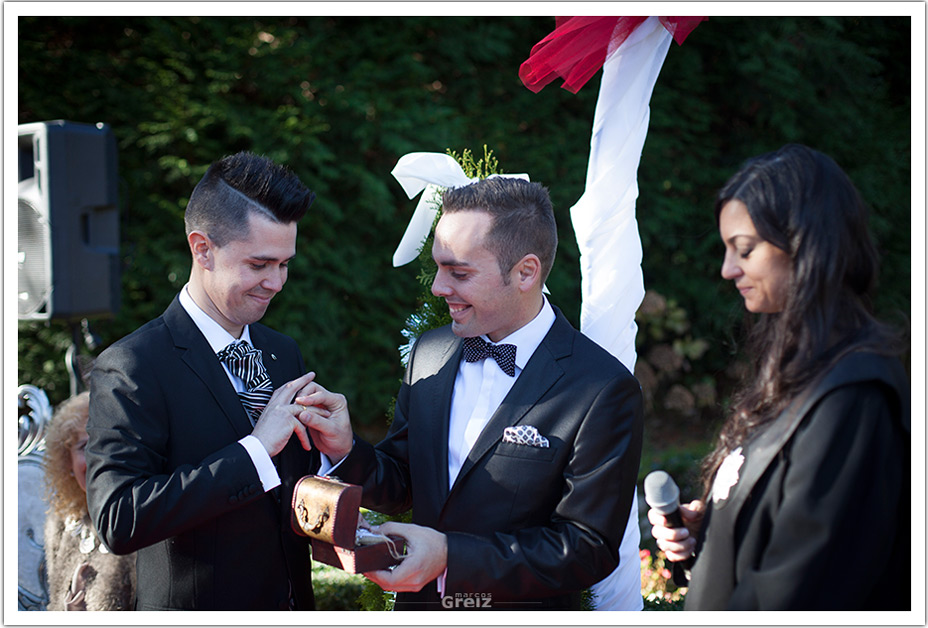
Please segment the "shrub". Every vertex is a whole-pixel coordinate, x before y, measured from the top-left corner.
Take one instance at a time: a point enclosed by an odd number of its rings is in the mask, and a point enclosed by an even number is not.
[[[657,610],[682,610],[687,588],[679,588],[673,583],[670,567],[662,551],[657,551],[654,555],[649,549],[642,549],[639,553],[641,561],[641,588],[644,601],[644,610],[648,611]]]
[[[316,605],[316,610],[361,610],[360,599],[365,582],[369,582],[362,575],[349,573],[337,568],[313,561],[312,568],[313,589]]]

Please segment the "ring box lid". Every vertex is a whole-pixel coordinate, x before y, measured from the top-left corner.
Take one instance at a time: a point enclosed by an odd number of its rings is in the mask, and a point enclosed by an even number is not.
[[[340,547],[351,548],[355,547],[355,539],[362,493],[361,486],[345,483],[331,477],[308,475],[299,480],[294,489],[291,513],[291,524],[297,534],[328,543]]]

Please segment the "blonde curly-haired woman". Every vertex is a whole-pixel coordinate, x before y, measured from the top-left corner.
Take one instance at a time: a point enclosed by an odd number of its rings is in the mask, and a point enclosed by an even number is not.
[[[94,531],[89,518],[86,499],[86,466],[84,450],[88,437],[86,429],[88,419],[89,393],[85,392],[67,399],[55,412],[46,436],[45,470],[49,508],[46,519],[44,535],[49,591],[48,610],[133,610],[135,594],[135,554],[119,556],[110,553]]]

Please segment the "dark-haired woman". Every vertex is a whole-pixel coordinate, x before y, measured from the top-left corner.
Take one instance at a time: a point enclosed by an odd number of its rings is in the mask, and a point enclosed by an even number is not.
[[[850,180],[830,157],[801,145],[789,145],[749,161],[719,191],[715,213],[725,249],[722,276],[734,283],[751,315],[747,352],[754,370],[732,402],[731,412],[703,469],[703,498],[680,508],[687,528],[669,528],[664,517],[652,509],[649,514],[657,544],[673,562],[694,558],[686,601],[686,610],[909,610],[910,478],[910,423],[908,378],[898,357],[905,349],[896,335],[873,317],[870,300],[877,276],[877,256],[867,228],[867,210]]]

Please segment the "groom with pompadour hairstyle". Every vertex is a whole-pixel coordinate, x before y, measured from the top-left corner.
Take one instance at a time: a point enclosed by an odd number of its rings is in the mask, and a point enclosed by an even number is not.
[[[97,359],[91,377],[89,440],[86,450],[88,507],[95,527],[110,550],[120,554],[137,551],[137,610],[313,610],[309,543],[290,529],[290,504],[295,481],[319,467],[294,397],[309,380],[296,341],[257,322],[287,280],[289,263],[296,253],[297,224],[315,197],[292,172],[266,158],[241,152],[212,164],[191,195],[185,214],[187,239],[192,259],[191,278],[162,315],[109,347]]]
[[[542,293],[543,284],[553,264],[557,242],[556,224],[546,188],[517,178],[494,177],[444,192],[441,218],[436,226],[432,254],[438,268],[431,291],[446,300],[453,323],[425,333],[413,344],[389,433],[376,447],[352,435],[346,399],[313,382],[296,401],[310,407],[304,417],[317,447],[336,464],[339,479],[363,485],[363,506],[393,515],[412,509],[412,524],[384,523],[379,531],[405,537],[409,555],[395,569],[365,574],[384,589],[398,591],[396,610],[487,609],[580,609],[582,591],[606,577],[617,566],[617,551],[631,508],[641,454],[642,401],[639,383],[617,359],[574,329]]]

